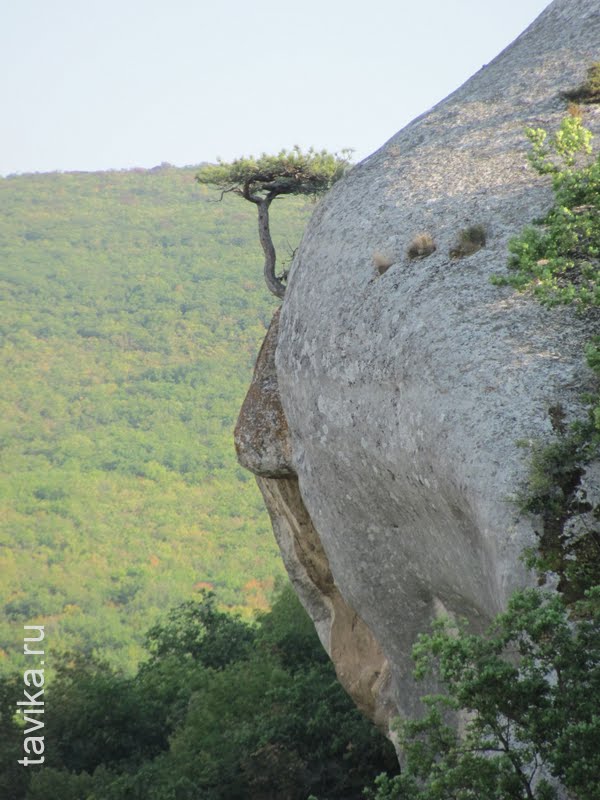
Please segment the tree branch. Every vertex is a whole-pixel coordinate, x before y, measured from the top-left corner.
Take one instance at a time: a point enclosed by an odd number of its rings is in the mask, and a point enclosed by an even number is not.
[[[221,190],[221,193],[218,201],[214,201],[217,202],[221,202],[223,199],[224,195],[228,193],[233,192],[239,191],[236,186],[232,186],[232,187],[224,189]]]

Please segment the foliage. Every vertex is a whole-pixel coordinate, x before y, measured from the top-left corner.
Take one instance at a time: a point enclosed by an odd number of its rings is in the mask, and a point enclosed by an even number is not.
[[[208,190],[194,182],[195,169],[164,167],[156,170],[16,176],[0,180],[0,380],[3,384],[0,402],[0,583],[3,611],[0,623],[0,672],[16,664],[15,625],[43,622],[55,649],[100,656],[131,673],[143,652],[143,634],[165,609],[192,597],[199,587],[215,590],[221,604],[251,615],[253,608],[267,608],[275,577],[283,571],[263,503],[253,480],[237,463],[231,434],[273,306],[261,285],[252,209],[226,195],[222,204],[211,203]],[[289,198],[278,213],[273,235],[278,247],[297,242],[312,207],[302,198]]]
[[[45,763],[51,767],[64,769],[76,773],[93,771],[98,764],[98,754],[102,753],[102,759],[122,769],[130,769],[161,752],[166,747],[168,731],[159,698],[145,693],[143,683],[116,673],[106,663],[77,657],[62,659],[57,666],[56,674],[46,693],[52,712],[46,715],[45,737],[50,746]]]
[[[167,616],[166,622],[160,623],[151,628],[147,635],[147,648],[154,661],[172,655],[180,659],[191,658],[198,664],[215,669],[221,669],[233,662],[241,660],[247,654],[254,639],[254,631],[238,618],[217,610],[215,593],[203,591],[200,601],[190,600],[173,609]]]
[[[367,794],[374,800],[442,800],[490,798],[501,800],[549,800],[556,797],[554,778],[560,781],[574,799],[597,800],[600,753],[596,745],[600,737],[600,588],[595,588],[575,610],[580,619],[574,624],[561,597],[531,589],[517,594],[484,637],[467,633],[465,626],[442,620],[435,623],[432,634],[422,635],[414,648],[417,679],[433,674],[444,684],[448,694],[425,696],[426,714],[421,720],[400,723],[398,731],[406,762],[402,774],[392,778],[384,775],[377,780],[377,789]],[[464,735],[460,735],[456,728],[456,713],[463,719]]]
[[[292,672],[306,668],[317,663],[327,663],[328,657],[316,638],[314,623],[307,614],[298,614],[298,598],[289,584],[284,584],[279,590],[279,595],[268,612],[259,612],[257,617],[259,624],[256,641],[259,648],[275,657],[286,669]]]
[[[528,159],[538,173],[551,175],[555,202],[546,216],[535,225],[527,228],[509,244],[511,276],[494,278],[494,283],[512,285],[521,290],[528,289],[544,304],[570,303],[583,310],[600,305],[600,157],[590,160],[592,135],[584,126],[578,113],[565,118],[556,134],[550,138],[543,129],[527,129],[526,134],[533,146]],[[519,499],[521,510],[541,516],[540,552],[527,554],[528,564],[543,573],[549,571],[559,576],[558,586],[569,602],[582,597],[585,590],[600,583],[600,505],[591,504],[580,484],[586,467],[600,452],[600,393],[586,398],[589,405],[587,417],[568,426],[564,422],[565,412],[560,406],[550,407],[549,413],[556,436],[556,440],[543,446],[535,442],[531,444],[532,458],[528,482]],[[593,340],[586,348],[587,363],[600,380],[600,358],[597,341]]]
[[[0,680],[0,763],[2,767],[0,771],[0,796],[5,800],[20,800],[24,795],[27,784],[27,770],[17,761],[24,758],[23,747],[23,735],[22,730],[14,714],[15,702],[23,696],[23,680],[22,675],[13,675]]]
[[[50,800],[50,798],[60,798],[60,800],[96,800],[93,794],[93,781],[90,775],[84,772],[78,775],[65,773],[66,772],[50,767],[45,767],[31,775],[31,782],[27,791],[27,800]]]
[[[519,505],[522,511],[540,516],[543,528],[539,534],[539,550],[526,552],[526,564],[542,573],[550,572],[558,576],[558,588],[568,602],[581,598],[587,589],[600,583],[600,532],[599,528],[600,508],[591,503],[580,484],[586,466],[598,453],[600,445],[600,432],[594,422],[598,407],[597,400],[590,410],[587,420],[579,421],[556,431],[556,441],[543,445],[537,442],[527,443],[531,450],[531,461],[527,483],[519,495]]]
[[[47,691],[47,741],[52,744],[43,770],[20,770],[30,784],[16,791],[10,800],[39,800],[50,797],[113,800],[196,800],[203,797],[212,800],[304,800],[311,792],[330,800],[359,800],[364,785],[383,769],[391,769],[396,757],[390,744],[362,717],[341,688],[308,617],[288,587],[278,595],[271,612],[261,614],[256,627],[216,611],[212,595],[202,595],[194,608],[187,602],[172,611],[147,637],[154,651],[134,677],[120,676],[105,663],[64,660]],[[226,658],[211,667],[208,642],[219,643],[225,638],[230,645]],[[13,767],[7,762],[0,767],[0,785]],[[191,621],[189,642],[183,633],[187,620]]]
[[[284,195],[310,195],[315,197],[326,192],[348,170],[350,151],[346,150],[340,155],[310,149],[304,154],[298,146],[290,151],[283,150],[276,156],[264,154],[258,158],[241,158],[229,163],[220,162],[216,165],[205,165],[195,177],[199,183],[215,186],[221,190],[221,199],[231,191],[257,206],[259,239],[265,256],[264,269],[265,282],[270,292],[280,299],[284,297],[288,272],[277,275],[276,270],[276,251],[270,232],[269,208],[273,200]]]
[[[564,118],[558,131],[548,140],[548,133],[543,129],[536,129],[528,128],[525,132],[532,146],[528,158],[534,169],[540,174],[551,174],[555,176],[554,188],[557,192],[566,180],[573,175],[572,169],[576,163],[577,156],[582,153],[589,155],[592,151],[591,147],[592,135],[590,131],[583,126],[581,117],[577,114],[571,114]]]
[[[204,165],[197,174],[196,179],[201,184],[218,187],[223,193],[232,192],[244,197],[260,197],[265,198],[271,194],[278,195],[290,194],[315,196],[323,193],[345,174],[349,166],[351,150],[345,150],[339,155],[330,153],[324,150],[318,151],[311,148],[304,152],[297,146],[290,150],[282,150],[276,155],[263,154],[259,157],[244,157],[228,162],[219,161],[216,165]]]
[[[577,163],[579,156],[591,154],[591,133],[583,126],[580,116],[566,116],[556,134],[549,139],[546,131],[539,129],[527,129],[526,134],[532,145],[529,161],[538,173],[551,175],[556,202],[546,216],[534,226],[527,227],[520,236],[510,242],[509,276],[494,278],[498,285],[509,284],[521,290],[529,288],[543,304],[574,303],[583,307],[600,305],[600,156],[582,165]]]

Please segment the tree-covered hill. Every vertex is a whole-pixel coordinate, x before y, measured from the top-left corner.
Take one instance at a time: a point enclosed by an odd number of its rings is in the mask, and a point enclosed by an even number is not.
[[[238,608],[264,607],[275,576],[282,572],[266,516],[251,476],[236,465],[231,433],[262,336],[275,306],[264,288],[254,209],[227,195],[219,204],[211,191],[194,183],[195,170],[164,166],[147,171],[23,175],[0,179],[0,334],[3,342],[0,369],[0,577],[3,606],[0,640],[4,664],[20,646],[21,626],[34,620],[46,622],[48,640],[56,650],[71,646],[83,652],[99,651],[116,665],[132,667],[140,652],[141,635],[163,610],[187,598],[198,588],[214,588],[221,603]],[[278,204],[272,219],[279,253],[296,246],[311,208],[310,203],[289,198]]]

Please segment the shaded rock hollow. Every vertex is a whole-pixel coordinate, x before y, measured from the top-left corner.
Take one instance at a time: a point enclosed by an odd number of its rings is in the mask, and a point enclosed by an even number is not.
[[[547,409],[560,403],[571,420],[581,413],[580,395],[592,383],[582,355],[590,323],[567,308],[547,310],[529,297],[492,286],[489,276],[505,270],[508,240],[552,205],[551,186],[526,164],[525,126],[556,130],[567,109],[561,93],[582,83],[589,63],[600,58],[600,0],[555,0],[521,37],[447,99],[409,125],[338,183],[316,210],[294,262],[280,320],[265,348],[235,436],[241,462],[257,474],[289,574],[346,686],[359,705],[384,728],[393,714],[414,715],[418,706],[410,653],[415,638],[440,612],[466,616],[477,629],[504,607],[512,591],[534,581],[519,559],[524,547],[535,545],[535,520],[519,517],[513,499],[527,475],[527,451],[517,445],[518,440],[551,440],[553,433]],[[485,230],[485,247],[454,258],[460,232],[471,225]],[[423,259],[407,257],[415,237],[427,232],[437,248]],[[598,107],[585,110],[584,124],[600,134]],[[380,275],[373,265],[374,257],[390,263]]]

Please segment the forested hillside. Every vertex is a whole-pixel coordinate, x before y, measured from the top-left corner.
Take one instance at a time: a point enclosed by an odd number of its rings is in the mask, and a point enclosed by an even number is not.
[[[238,609],[265,608],[274,578],[283,571],[253,478],[236,465],[231,433],[260,342],[274,307],[262,280],[262,258],[256,235],[255,209],[232,196],[219,197],[194,182],[195,170],[162,166],[149,171],[23,175],[0,179],[0,254],[2,359],[0,365],[0,511],[1,527],[0,576],[3,607],[0,639],[5,669],[24,623],[44,620],[51,648],[102,653],[116,666],[131,669],[141,652],[141,636],[162,611],[203,588],[214,589],[221,604]],[[278,252],[285,256],[298,242],[312,204],[287,198],[276,205],[272,218]]]

